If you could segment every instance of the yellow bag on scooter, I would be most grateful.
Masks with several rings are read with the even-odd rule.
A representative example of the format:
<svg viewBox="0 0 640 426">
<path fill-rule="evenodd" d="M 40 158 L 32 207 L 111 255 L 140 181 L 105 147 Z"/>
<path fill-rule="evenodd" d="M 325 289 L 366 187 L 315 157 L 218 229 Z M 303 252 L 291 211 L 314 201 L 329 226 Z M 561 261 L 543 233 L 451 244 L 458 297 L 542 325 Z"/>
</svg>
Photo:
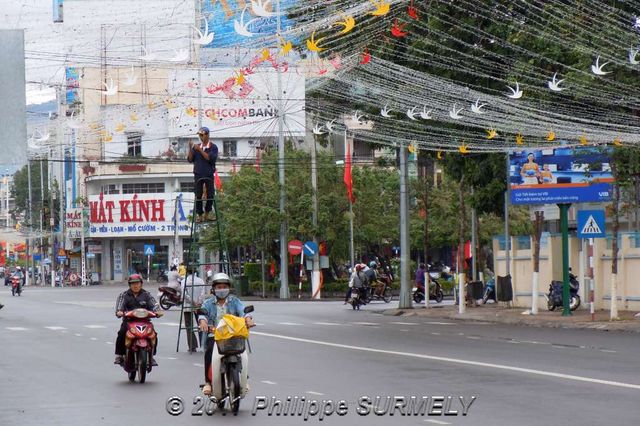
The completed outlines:
<svg viewBox="0 0 640 426">
<path fill-rule="evenodd" d="M 219 321 L 214 332 L 214 338 L 216 341 L 225 340 L 236 337 L 248 338 L 249 332 L 244 318 L 228 314 L 225 314 Z"/>
</svg>

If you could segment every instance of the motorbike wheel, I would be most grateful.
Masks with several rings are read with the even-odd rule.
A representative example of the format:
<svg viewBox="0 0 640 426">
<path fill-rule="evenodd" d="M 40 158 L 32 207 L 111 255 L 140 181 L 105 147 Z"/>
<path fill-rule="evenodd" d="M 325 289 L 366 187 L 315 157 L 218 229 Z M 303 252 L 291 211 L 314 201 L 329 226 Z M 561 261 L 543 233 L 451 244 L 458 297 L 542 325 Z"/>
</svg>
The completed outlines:
<svg viewBox="0 0 640 426">
<path fill-rule="evenodd" d="M 227 369 L 227 377 L 229 381 L 229 400 L 231 412 L 236 415 L 239 412 L 241 388 L 240 390 L 240 375 L 237 364 L 228 364 Z"/>
<path fill-rule="evenodd" d="M 145 351 L 141 356 L 139 351 L 137 356 L 138 360 L 137 366 L 138 368 L 138 374 L 139 382 L 141 383 L 145 383 L 147 370 L 148 352 Z"/>
<path fill-rule="evenodd" d="M 581 302 L 579 295 L 575 294 L 577 295 L 571 296 L 570 303 L 570 310 L 573 311 L 574 311 L 580 306 Z"/>
<path fill-rule="evenodd" d="M 420 303 L 422 300 L 421 294 L 420 293 L 416 291 L 413 296 L 414 302 L 416 303 Z"/>
<path fill-rule="evenodd" d="M 438 289 L 436 292 L 435 299 L 436 303 L 441 303 L 443 299 L 443 294 L 442 290 Z"/>
<path fill-rule="evenodd" d="M 163 310 L 168 310 L 173 306 L 174 306 L 169 299 L 169 298 L 166 294 L 162 294 L 162 296 L 160 296 L 159 303 Z"/>
<path fill-rule="evenodd" d="M 390 303 L 392 299 L 392 295 L 391 288 L 387 287 L 388 288 L 385 288 L 383 295 L 383 299 L 385 303 Z"/>
<path fill-rule="evenodd" d="M 556 307 L 554 303 L 549 299 L 547 302 L 547 307 L 549 311 L 554 311 Z"/>
</svg>

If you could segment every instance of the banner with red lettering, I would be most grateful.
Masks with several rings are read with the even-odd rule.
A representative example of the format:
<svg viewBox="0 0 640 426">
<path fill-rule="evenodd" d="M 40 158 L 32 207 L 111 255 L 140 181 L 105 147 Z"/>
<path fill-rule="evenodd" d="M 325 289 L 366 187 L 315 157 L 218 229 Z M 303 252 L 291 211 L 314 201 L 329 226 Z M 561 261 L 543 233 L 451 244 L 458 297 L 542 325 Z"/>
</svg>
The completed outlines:
<svg viewBox="0 0 640 426">
<path fill-rule="evenodd" d="M 177 225 L 178 234 L 182 236 L 190 236 L 189 216 L 192 212 L 194 204 L 194 193 L 145 194 L 116 194 L 110 195 L 102 194 L 89 196 L 89 217 L 90 227 L 89 238 L 111 237 L 173 236 Z M 177 210 L 177 220 L 174 217 Z"/>
<path fill-rule="evenodd" d="M 278 134 L 278 113 L 277 109 L 278 89 L 278 73 L 270 63 L 256 65 L 249 70 L 238 71 L 232 68 L 203 69 L 199 78 L 197 71 L 181 69 L 169 73 L 168 90 L 173 102 L 168 110 L 169 122 L 169 137 L 173 138 L 195 136 L 197 132 L 199 114 L 202 118 L 202 124 L 210 129 L 212 140 L 223 137 L 238 138 L 272 137 Z M 281 76 L 282 90 L 286 95 L 282 104 L 284 115 L 284 127 L 288 136 L 298 136 L 302 137 L 306 135 L 305 106 L 305 77 L 297 72 L 294 67 L 286 67 Z M 199 95 L 201 99 L 201 115 L 199 109 Z"/>
</svg>

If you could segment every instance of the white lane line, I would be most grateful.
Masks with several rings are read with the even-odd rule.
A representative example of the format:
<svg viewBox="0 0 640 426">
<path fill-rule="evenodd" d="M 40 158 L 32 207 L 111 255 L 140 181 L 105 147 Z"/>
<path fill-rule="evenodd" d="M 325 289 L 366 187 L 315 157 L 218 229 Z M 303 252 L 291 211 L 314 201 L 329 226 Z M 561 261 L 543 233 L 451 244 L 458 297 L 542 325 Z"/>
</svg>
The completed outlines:
<svg viewBox="0 0 640 426">
<path fill-rule="evenodd" d="M 99 340 L 95 337 L 91 337 L 90 340 L 95 341 Z"/>
<path fill-rule="evenodd" d="M 82 337 L 82 334 L 78 333 L 75 333 L 75 336 L 80 337 Z"/>
<path fill-rule="evenodd" d="M 390 324 L 401 325 L 419 325 L 418 323 L 406 322 L 390 322 Z"/>
<path fill-rule="evenodd" d="M 450 425 L 451 423 L 446 422 L 437 420 L 429 419 L 423 420 L 426 422 L 442 425 Z"/>
<path fill-rule="evenodd" d="M 441 335 L 441 333 L 433 332 L 430 333 L 433 335 Z"/>
<path fill-rule="evenodd" d="M 323 322 L 315 322 L 312 324 L 316 325 L 333 326 L 337 326 L 344 325 L 339 323 Z"/>
<path fill-rule="evenodd" d="M 114 343 L 109 341 L 108 341 L 104 342 L 109 345 L 112 345 Z"/>
<path fill-rule="evenodd" d="M 376 326 L 380 325 L 379 323 L 363 322 L 353 322 L 353 324 L 367 326 Z"/>
<path fill-rule="evenodd" d="M 401 356 L 422 359 L 426 359 L 464 365 L 510 371 L 520 373 L 584 382 L 640 390 L 640 385 L 636 384 L 613 381 L 546 371 L 547 370 L 538 370 L 477 361 L 454 358 L 435 356 L 415 353 L 385 350 L 376 348 L 362 347 L 294 337 L 260 332 L 251 332 L 255 335 L 318 345 L 359 351 Z"/>
<path fill-rule="evenodd" d="M 466 336 L 467 339 L 479 340 L 480 338 L 481 337 L 475 336 Z"/>
<path fill-rule="evenodd" d="M 100 325 L 86 325 L 83 327 L 91 329 L 101 329 L 106 328 L 106 326 Z"/>
<path fill-rule="evenodd" d="M 192 364 L 197 367 L 200 367 L 201 368 L 205 366 L 202 364 L 196 363 Z"/>
<path fill-rule="evenodd" d="M 319 392 L 311 391 L 307 391 L 306 393 L 311 395 L 324 396 L 324 394 Z"/>
<path fill-rule="evenodd" d="M 434 325 L 454 325 L 457 323 L 445 322 L 425 322 L 425 324 Z"/>
<path fill-rule="evenodd" d="M 260 382 L 266 384 L 271 385 L 275 385 L 278 383 L 266 380 L 264 380 Z"/>
<path fill-rule="evenodd" d="M 303 324 L 291 322 L 278 322 L 277 324 L 281 325 L 294 326 L 302 326 Z"/>
<path fill-rule="evenodd" d="M 263 326 L 266 324 L 262 323 L 257 323 L 256 321 L 255 325 L 258 326 Z"/>
<path fill-rule="evenodd" d="M 398 331 L 403 332 L 409 332 L 409 329 L 401 329 Z"/>
<path fill-rule="evenodd" d="M 28 328 L 20 327 L 5 327 L 5 329 L 12 331 L 24 331 L 28 330 Z"/>
<path fill-rule="evenodd" d="M 551 343 L 547 342 L 529 341 L 528 341 L 524 340 L 526 341 L 521 341 L 521 343 L 535 344 L 544 345 L 551 345 Z"/>
<path fill-rule="evenodd" d="M 179 323 L 171 322 L 157 322 L 158 325 L 174 326 L 176 327 L 180 325 Z"/>
<path fill-rule="evenodd" d="M 608 353 L 617 353 L 617 351 L 613 350 L 602 349 L 599 351 L 603 352 Z"/>
<path fill-rule="evenodd" d="M 66 330 L 66 328 L 65 327 L 55 326 L 47 326 L 43 328 L 55 331 L 62 330 Z"/>
</svg>

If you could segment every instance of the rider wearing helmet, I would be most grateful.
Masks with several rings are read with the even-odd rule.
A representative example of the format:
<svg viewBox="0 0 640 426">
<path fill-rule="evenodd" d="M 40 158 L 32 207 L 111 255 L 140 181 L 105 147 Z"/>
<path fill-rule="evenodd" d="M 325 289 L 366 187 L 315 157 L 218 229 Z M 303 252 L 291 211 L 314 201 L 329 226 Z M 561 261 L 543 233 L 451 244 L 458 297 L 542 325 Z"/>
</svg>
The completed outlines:
<svg viewBox="0 0 640 426">
<path fill-rule="evenodd" d="M 230 294 L 230 279 L 228 275 L 224 273 L 215 273 L 212 279 L 212 292 L 215 296 L 206 300 L 202 306 L 198 317 L 199 327 L 202 332 L 208 332 L 210 327 L 216 327 L 220 318 L 225 314 L 229 314 L 240 317 L 244 317 L 248 328 L 254 325 L 251 314 L 244 314 L 244 304 L 236 297 Z M 206 395 L 213 395 L 220 400 L 222 396 L 221 382 L 220 377 L 220 365 L 221 355 L 216 351 L 214 354 L 213 347 L 215 343 L 213 337 L 207 337 L 204 362 L 205 366 L 205 385 L 202 392 Z M 243 376 L 240 383 L 247 383 L 248 361 L 248 356 L 246 351 L 241 354 L 242 369 L 241 374 Z M 248 388 L 242 389 L 242 397 L 246 394 Z"/>
<path fill-rule="evenodd" d="M 121 293 L 118 297 L 116 304 L 116 316 L 119 318 L 123 317 L 126 312 L 136 309 L 141 308 L 154 312 L 160 317 L 163 313 L 158 311 L 159 305 L 150 293 L 142 288 L 143 280 L 139 274 L 132 274 L 128 280 L 129 289 Z M 125 343 L 125 336 L 128 329 L 127 320 L 128 319 L 124 318 L 117 336 L 115 347 L 115 359 L 114 364 L 122 364 L 124 361 L 124 355 L 126 350 Z M 152 356 L 152 365 L 156 366 L 157 364 Z M 154 349 L 154 356 L 157 348 L 157 339 Z"/>
</svg>

